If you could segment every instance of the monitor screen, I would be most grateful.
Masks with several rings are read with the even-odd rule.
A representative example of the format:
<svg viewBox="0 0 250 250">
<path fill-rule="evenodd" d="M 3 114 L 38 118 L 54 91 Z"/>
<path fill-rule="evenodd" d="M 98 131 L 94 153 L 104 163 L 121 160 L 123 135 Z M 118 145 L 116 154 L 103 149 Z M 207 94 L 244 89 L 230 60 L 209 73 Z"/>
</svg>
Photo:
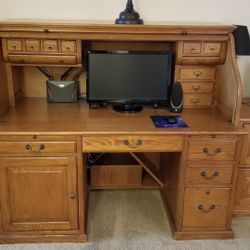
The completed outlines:
<svg viewBox="0 0 250 250">
<path fill-rule="evenodd" d="M 166 104 L 167 106 L 169 95 L 169 89 L 171 78 L 171 52 L 107 52 L 101 51 L 97 52 L 93 51 L 88 52 L 87 97 L 89 102 L 125 103 L 129 102 L 147 104 Z"/>
</svg>

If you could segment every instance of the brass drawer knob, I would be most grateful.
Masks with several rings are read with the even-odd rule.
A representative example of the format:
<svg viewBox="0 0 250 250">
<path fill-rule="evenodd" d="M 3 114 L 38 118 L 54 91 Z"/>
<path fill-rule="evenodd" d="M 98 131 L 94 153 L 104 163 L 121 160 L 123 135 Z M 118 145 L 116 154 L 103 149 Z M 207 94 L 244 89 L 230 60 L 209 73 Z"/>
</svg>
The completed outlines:
<svg viewBox="0 0 250 250">
<path fill-rule="evenodd" d="M 198 77 L 202 75 L 202 72 L 201 71 L 198 71 L 194 72 L 194 74 L 197 78 Z"/>
<path fill-rule="evenodd" d="M 39 149 L 38 150 L 34 150 L 30 144 L 26 144 L 25 147 L 26 150 L 31 152 L 34 153 L 39 153 L 45 149 L 45 145 L 44 144 L 40 144 Z"/>
<path fill-rule="evenodd" d="M 198 205 L 198 209 L 205 213 L 206 213 L 210 212 L 216 208 L 217 207 L 213 204 L 211 205 L 206 209 L 202 206 L 204 205 Z"/>
<path fill-rule="evenodd" d="M 218 176 L 219 176 L 219 172 L 217 171 L 214 172 L 211 176 L 207 176 L 207 173 L 204 171 L 202 171 L 200 175 L 205 179 L 209 180 L 213 179 Z"/>
<path fill-rule="evenodd" d="M 126 138 L 126 141 L 125 139 L 123 143 L 125 143 L 123 144 L 129 147 L 130 148 L 136 148 L 144 143 L 141 141 L 143 140 L 139 139 L 133 144 L 128 140 Z"/>
<path fill-rule="evenodd" d="M 72 194 L 69 195 L 69 198 L 72 199 L 76 199 L 76 195 L 72 193 Z"/>
<path fill-rule="evenodd" d="M 199 103 L 200 101 L 200 99 L 191 99 L 191 103 L 194 104 L 194 105 Z"/>
<path fill-rule="evenodd" d="M 217 148 L 214 150 L 215 151 L 211 153 L 211 151 L 210 153 L 208 148 L 203 148 L 203 152 L 209 156 L 215 156 L 223 151 L 222 150 L 221 148 Z"/>
<path fill-rule="evenodd" d="M 200 89 L 202 87 L 200 86 L 192 86 L 192 89 L 196 91 Z"/>
<path fill-rule="evenodd" d="M 14 45 L 12 45 L 11 48 L 15 50 L 18 48 Z"/>
<path fill-rule="evenodd" d="M 195 48 L 191 48 L 191 52 L 195 52 L 196 51 Z"/>
</svg>

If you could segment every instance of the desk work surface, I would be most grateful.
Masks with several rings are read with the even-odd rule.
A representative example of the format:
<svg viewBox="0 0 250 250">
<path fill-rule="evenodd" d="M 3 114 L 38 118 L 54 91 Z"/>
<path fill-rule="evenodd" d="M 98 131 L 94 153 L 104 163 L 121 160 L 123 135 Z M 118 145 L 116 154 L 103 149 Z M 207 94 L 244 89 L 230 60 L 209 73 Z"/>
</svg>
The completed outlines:
<svg viewBox="0 0 250 250">
<path fill-rule="evenodd" d="M 45 99 L 35 98 L 26 98 L 15 108 L 10 109 L 8 113 L 0 118 L 0 134 L 26 134 L 30 134 L 34 132 L 50 134 L 48 133 L 92 134 L 123 134 L 127 133 L 146 134 L 191 134 L 214 133 L 218 134 L 233 133 L 244 133 L 230 123 L 222 114 L 218 109 L 187 109 L 180 113 L 172 113 L 166 108 L 155 109 L 149 106 L 145 106 L 142 112 L 130 114 L 119 113 L 113 110 L 111 105 L 100 109 L 90 109 L 87 103 L 82 101 L 77 103 L 47 103 Z M 153 123 L 149 117 L 153 115 L 181 115 L 189 127 L 187 128 L 155 128 Z"/>
</svg>

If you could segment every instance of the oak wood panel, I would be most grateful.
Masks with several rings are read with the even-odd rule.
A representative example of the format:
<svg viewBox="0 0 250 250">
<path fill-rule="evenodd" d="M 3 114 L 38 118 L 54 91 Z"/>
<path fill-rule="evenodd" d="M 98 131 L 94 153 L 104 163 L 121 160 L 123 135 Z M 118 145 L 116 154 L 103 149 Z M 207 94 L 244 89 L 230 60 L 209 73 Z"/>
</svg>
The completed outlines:
<svg viewBox="0 0 250 250">
<path fill-rule="evenodd" d="M 5 114 L 8 109 L 10 104 L 9 103 L 9 93 L 7 81 L 8 78 L 7 73 L 7 69 L 5 64 L 3 61 L 2 49 L 0 49 L 0 76 L 1 74 L 0 83 L 0 90 L 1 88 L 0 95 L 0 120 L 2 120 L 2 115 Z M 0 39 L 0 48 L 2 47 L 2 43 Z"/>
<path fill-rule="evenodd" d="M 243 129 L 245 129 L 248 133 L 248 134 L 244 136 L 243 141 L 241 156 L 240 163 L 242 164 L 249 165 L 250 163 L 250 134 L 249 136 L 250 130 L 250 123 L 243 123 L 242 125 Z M 246 167 L 248 167 L 247 165 Z"/>
<path fill-rule="evenodd" d="M 112 106 L 108 106 L 102 109 L 96 110 L 90 110 L 87 104 L 83 102 L 65 104 L 59 103 L 48 104 L 45 98 L 25 98 L 17 105 L 15 109 L 11 109 L 3 118 L 4 122 L 0 123 L 0 135 L 45 135 L 77 135 L 81 134 L 90 135 L 126 135 L 130 134 L 137 135 L 179 135 L 179 136 L 196 134 L 203 135 L 224 135 L 247 134 L 247 132 L 239 129 L 231 124 L 227 118 L 223 116 L 221 112 L 217 109 L 206 108 L 196 109 L 184 109 L 181 115 L 189 127 L 188 128 L 164 129 L 155 128 L 149 116 L 157 114 L 165 116 L 174 114 L 165 109 L 155 109 L 145 106 L 142 112 L 136 114 L 128 115 L 121 114 L 113 111 Z"/>
<path fill-rule="evenodd" d="M 225 117 L 231 120 L 233 124 L 237 126 L 239 123 L 241 105 L 242 85 L 240 74 L 237 66 L 235 48 L 234 39 L 232 34 L 229 35 L 230 40 L 229 41 L 226 55 L 226 59 L 224 65 L 218 65 L 217 70 L 216 85 L 218 89 L 216 98 L 217 100 L 217 107 L 221 110 Z"/>
<path fill-rule="evenodd" d="M 220 165 L 216 166 L 216 165 L 209 166 L 208 164 L 204 163 L 199 163 L 201 164 L 197 164 L 197 166 L 193 164 L 189 164 L 187 171 L 186 179 L 186 183 L 192 185 L 202 184 L 203 185 L 215 185 L 226 184 L 230 185 L 232 182 L 233 166 L 231 165 Z"/>
<path fill-rule="evenodd" d="M 134 186 L 139 187 L 142 183 L 142 167 L 139 165 L 126 165 L 122 166 L 112 165 L 104 165 L 100 166 L 91 166 L 90 171 L 90 176 L 91 174 L 90 180 L 91 180 L 90 184 L 92 188 L 96 188 L 115 187 L 117 188 L 122 187 L 129 187 Z"/>
<path fill-rule="evenodd" d="M 235 153 L 237 138 L 235 137 L 219 137 L 215 138 L 211 137 L 197 137 L 193 136 L 195 137 L 191 137 L 189 144 L 188 159 L 191 160 L 199 160 L 220 161 L 234 161 L 235 157 Z"/>
<path fill-rule="evenodd" d="M 124 152 L 148 152 L 146 151 L 153 152 L 164 152 L 171 151 L 175 152 L 182 151 L 183 144 L 183 140 L 182 136 L 174 135 L 170 135 L 165 137 L 161 136 L 153 135 L 155 136 L 145 135 L 136 136 L 128 135 L 121 135 L 97 136 L 83 136 L 83 151 L 86 152 Z"/>
<path fill-rule="evenodd" d="M 197 229 L 195 230 L 208 230 L 208 228 L 219 228 L 219 229 L 228 227 L 228 207 L 230 195 L 230 188 L 186 188 L 185 193 L 184 199 L 183 230 L 185 231 Z M 214 205 L 213 209 L 210 207 Z M 203 206 L 200 209 L 199 206 Z"/>
<path fill-rule="evenodd" d="M 160 186 L 161 187 L 165 186 L 164 185 L 162 181 L 161 177 L 156 166 L 142 153 L 136 153 L 132 152 L 130 153 L 136 160 L 144 169 Z"/>
<path fill-rule="evenodd" d="M 249 214 L 250 206 L 250 169 L 239 169 L 237 181 L 236 191 L 235 196 L 235 200 L 234 207 L 235 213 L 238 213 L 240 211 L 248 210 L 249 215 L 250 213 Z"/>
<path fill-rule="evenodd" d="M 7 231 L 53 230 L 63 230 L 76 229 L 78 224 L 76 176 L 76 163 L 75 158 L 37 158 L 21 158 L 1 158 L 1 199 L 3 203 L 2 209 L 4 230 Z"/>
</svg>

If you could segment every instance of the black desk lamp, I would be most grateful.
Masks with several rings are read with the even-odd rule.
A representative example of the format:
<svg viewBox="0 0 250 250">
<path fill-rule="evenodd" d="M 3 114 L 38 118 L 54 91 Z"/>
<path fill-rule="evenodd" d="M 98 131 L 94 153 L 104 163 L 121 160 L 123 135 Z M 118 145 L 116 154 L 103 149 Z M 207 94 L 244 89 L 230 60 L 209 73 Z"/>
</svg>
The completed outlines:
<svg viewBox="0 0 250 250">
<path fill-rule="evenodd" d="M 239 25 L 237 25 L 237 27 L 234 31 L 233 33 L 235 41 L 236 56 L 237 55 L 250 55 L 250 38 L 247 26 Z"/>
<path fill-rule="evenodd" d="M 126 9 L 120 13 L 119 18 L 114 22 L 117 24 L 143 24 L 143 21 L 140 17 L 139 13 L 134 10 L 132 0 L 128 0 L 127 2 Z"/>
</svg>

